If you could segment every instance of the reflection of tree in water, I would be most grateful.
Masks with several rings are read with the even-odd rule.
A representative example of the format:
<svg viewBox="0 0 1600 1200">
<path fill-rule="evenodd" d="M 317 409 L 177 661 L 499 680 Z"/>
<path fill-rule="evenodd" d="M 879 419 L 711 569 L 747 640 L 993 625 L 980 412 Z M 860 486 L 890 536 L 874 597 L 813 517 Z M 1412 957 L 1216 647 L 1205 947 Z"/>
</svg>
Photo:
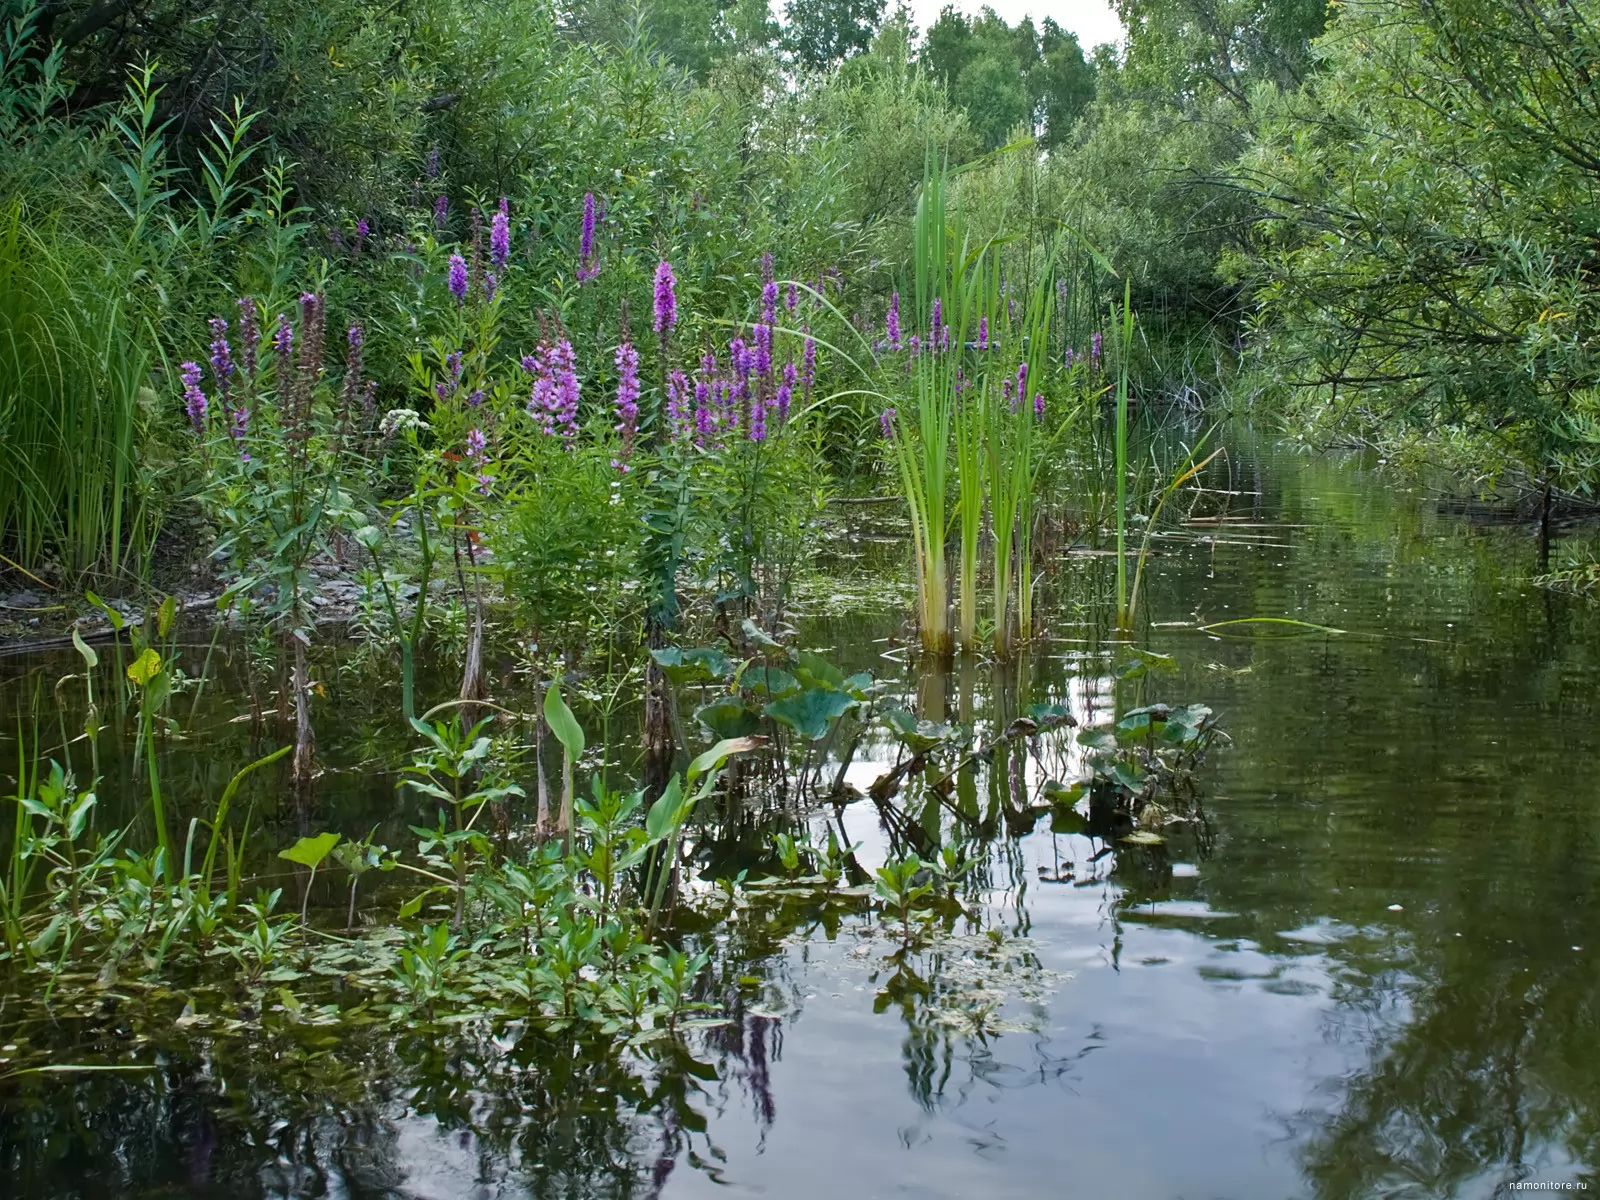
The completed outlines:
<svg viewBox="0 0 1600 1200">
<path fill-rule="evenodd" d="M 1566 952 L 1567 966 L 1555 965 L 1560 929 L 1524 935 L 1548 946 L 1528 948 L 1492 966 L 1468 949 L 1442 946 L 1424 978 L 1405 985 L 1384 1030 L 1380 1022 L 1368 1065 L 1344 1082 L 1341 1108 L 1311 1138 L 1302 1152 L 1304 1170 L 1319 1197 L 1384 1196 L 1428 1198 L 1456 1196 L 1476 1180 L 1581 1179 L 1600 1189 L 1600 1015 L 1594 954 Z M 1375 990 L 1365 986 L 1348 999 L 1363 1007 L 1372 1006 Z M 1579 1172 L 1562 1165 L 1567 1159 L 1589 1166 Z"/>
</svg>

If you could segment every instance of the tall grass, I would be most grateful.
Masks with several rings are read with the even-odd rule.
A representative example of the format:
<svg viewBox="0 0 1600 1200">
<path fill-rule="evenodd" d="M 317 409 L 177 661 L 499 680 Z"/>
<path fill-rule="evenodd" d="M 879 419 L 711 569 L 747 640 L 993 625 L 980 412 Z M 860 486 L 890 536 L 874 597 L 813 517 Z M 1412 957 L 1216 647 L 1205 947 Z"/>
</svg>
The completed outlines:
<svg viewBox="0 0 1600 1200">
<path fill-rule="evenodd" d="M 145 553 L 153 531 L 136 472 L 141 393 L 148 375 L 149 353 L 130 328 L 120 280 L 98 250 L 62 230 L 57 219 L 40 219 L 19 199 L 0 212 L 0 548 L 25 569 L 38 570 L 53 551 L 63 571 L 74 575 L 94 570 L 116 573 Z"/>
</svg>

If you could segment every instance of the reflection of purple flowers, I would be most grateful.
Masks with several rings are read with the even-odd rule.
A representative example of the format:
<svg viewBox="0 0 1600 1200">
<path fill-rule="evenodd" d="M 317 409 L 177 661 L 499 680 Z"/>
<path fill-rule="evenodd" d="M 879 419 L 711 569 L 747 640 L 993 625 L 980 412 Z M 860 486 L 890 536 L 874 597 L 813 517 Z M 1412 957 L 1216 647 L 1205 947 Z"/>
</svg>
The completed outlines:
<svg viewBox="0 0 1600 1200">
<path fill-rule="evenodd" d="M 446 194 L 441 193 L 436 198 L 433 204 L 433 215 L 436 228 L 440 230 L 444 229 L 447 222 L 449 207 L 449 200 Z"/>
<path fill-rule="evenodd" d="M 654 288 L 654 328 L 656 333 L 664 338 L 677 320 L 677 310 L 675 292 L 675 278 L 669 262 L 662 258 L 656 270 Z"/>
<path fill-rule="evenodd" d="M 490 259 L 495 268 L 503 270 L 509 258 L 510 246 L 509 206 L 507 198 L 502 196 L 499 209 L 492 218 L 490 237 Z"/>
<path fill-rule="evenodd" d="M 449 257 L 448 272 L 448 288 L 459 304 L 464 303 L 466 299 L 468 288 L 468 271 L 466 262 L 462 255 L 454 253 Z"/>
<path fill-rule="evenodd" d="M 204 372 L 197 362 L 185 361 L 180 365 L 180 377 L 184 387 L 184 396 L 186 411 L 197 434 L 203 434 L 208 406 L 207 398 L 198 386 Z"/>
<path fill-rule="evenodd" d="M 886 328 L 888 341 L 891 349 L 897 350 L 901 349 L 901 332 L 899 306 L 901 302 L 897 291 L 892 294 L 890 306 L 886 318 Z"/>
</svg>

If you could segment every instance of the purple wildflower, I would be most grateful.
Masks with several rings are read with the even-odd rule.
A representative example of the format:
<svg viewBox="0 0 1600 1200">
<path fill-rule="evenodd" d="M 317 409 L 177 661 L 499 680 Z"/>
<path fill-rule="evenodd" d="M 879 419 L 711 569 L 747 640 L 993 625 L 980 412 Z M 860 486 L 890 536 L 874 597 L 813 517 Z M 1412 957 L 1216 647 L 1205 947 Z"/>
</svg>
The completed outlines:
<svg viewBox="0 0 1600 1200">
<path fill-rule="evenodd" d="M 496 275 L 492 272 L 486 271 L 483 278 L 483 286 L 485 298 L 485 302 L 492 302 L 495 296 L 498 287 Z"/>
<path fill-rule="evenodd" d="M 770 251 L 763 254 L 761 261 L 761 268 L 762 278 L 765 285 L 771 284 L 774 279 L 774 259 Z"/>
<path fill-rule="evenodd" d="M 241 361 L 245 374 L 253 380 L 256 370 L 260 331 L 257 309 L 253 297 L 245 296 L 238 300 L 241 347 Z"/>
<path fill-rule="evenodd" d="M 184 397 L 186 410 L 196 434 L 203 434 L 208 406 L 207 398 L 198 385 L 202 376 L 202 368 L 194 361 L 186 361 L 180 365 L 180 377 L 184 387 Z"/>
<path fill-rule="evenodd" d="M 507 198 L 502 197 L 500 207 L 492 219 L 490 238 L 490 261 L 496 269 L 503 269 L 509 259 L 510 247 L 509 205 Z"/>
<path fill-rule="evenodd" d="M 364 330 L 360 323 L 350 325 L 347 334 L 347 345 L 346 366 L 342 389 L 342 421 L 348 419 L 362 399 L 364 366 Z"/>
<path fill-rule="evenodd" d="M 928 344 L 930 351 L 935 351 L 940 348 L 941 342 L 948 343 L 948 332 L 943 328 L 941 300 L 936 297 L 932 303 L 930 334 Z"/>
<path fill-rule="evenodd" d="M 677 320 L 677 310 L 675 292 L 675 278 L 669 262 L 663 258 L 658 265 L 655 277 L 654 308 L 654 330 L 663 340 Z"/>
<path fill-rule="evenodd" d="M 465 303 L 468 289 L 468 271 L 466 262 L 462 255 L 454 253 L 450 256 L 448 268 L 448 286 L 450 291 L 455 297 L 458 304 Z"/>
<path fill-rule="evenodd" d="M 810 336 L 809 327 L 806 325 L 802 360 L 803 364 L 801 378 L 803 395 L 808 399 L 816 378 L 816 340 Z"/>
<path fill-rule="evenodd" d="M 475 408 L 480 407 L 483 403 L 485 399 L 485 392 L 481 389 L 475 389 L 468 394 L 465 401 L 468 407 Z"/>
<path fill-rule="evenodd" d="M 1018 364 L 1016 376 L 1016 392 L 1019 402 L 1026 398 L 1027 390 L 1028 368 L 1026 362 Z"/>
<path fill-rule="evenodd" d="M 901 347 L 901 333 L 899 308 L 900 302 L 898 292 L 892 293 L 891 302 L 886 319 L 886 325 L 888 341 L 891 348 L 898 351 Z"/>
<path fill-rule="evenodd" d="M 797 284 L 791 281 L 787 287 L 785 298 L 785 306 L 788 312 L 792 315 L 797 311 L 799 293 Z"/>
<path fill-rule="evenodd" d="M 241 404 L 233 410 L 231 424 L 229 432 L 232 439 L 240 448 L 240 460 L 246 462 L 250 461 L 250 454 L 244 446 L 244 441 L 248 433 L 250 414 L 248 406 Z"/>
<path fill-rule="evenodd" d="M 766 404 L 758 398 L 753 400 L 750 407 L 749 438 L 752 442 L 762 443 L 767 437 Z"/>
<path fill-rule="evenodd" d="M 639 354 L 631 343 L 624 341 L 617 348 L 614 359 L 618 377 L 616 408 L 619 420 L 615 428 L 623 437 L 622 463 L 617 464 L 625 469 L 625 465 L 631 454 L 638 427 L 640 386 L 639 377 Z"/>
<path fill-rule="evenodd" d="M 1097 371 L 1100 367 L 1102 351 L 1102 335 L 1100 331 L 1096 331 L 1092 334 L 1090 352 L 1091 368 Z"/>
<path fill-rule="evenodd" d="M 482 429 L 474 427 L 468 434 L 466 445 L 466 457 L 476 464 L 482 464 L 487 456 L 487 439 Z"/>
<path fill-rule="evenodd" d="M 594 264 L 594 239 L 596 219 L 596 202 L 592 191 L 585 194 L 584 210 L 581 229 L 579 262 L 577 277 L 580 283 L 593 279 L 598 273 L 598 266 Z"/>
<path fill-rule="evenodd" d="M 559 426 L 561 435 L 567 440 L 569 451 L 577 432 L 577 417 L 580 398 L 580 387 L 576 369 L 575 353 L 569 340 L 563 338 L 556 346 L 550 356 L 549 365 L 555 389 L 551 414 L 553 424 Z"/>
<path fill-rule="evenodd" d="M 896 408 L 890 407 L 880 412 L 880 426 L 884 439 L 892 441 L 894 436 L 894 425 L 896 417 Z"/>
<path fill-rule="evenodd" d="M 1037 392 L 1034 397 L 1034 412 L 1036 419 L 1042 420 L 1045 413 L 1045 400 L 1042 392 Z"/>
<path fill-rule="evenodd" d="M 778 413 L 780 426 L 787 420 L 792 401 L 792 383 L 786 382 L 779 385 L 775 394 L 774 403 Z"/>
<path fill-rule="evenodd" d="M 447 222 L 449 207 L 449 200 L 447 194 L 441 193 L 436 198 L 433 204 L 433 215 L 436 228 L 440 230 L 444 229 Z"/>
<path fill-rule="evenodd" d="M 1018 406 L 1018 398 L 1014 397 L 1012 393 L 1012 380 L 1008 377 L 1002 381 L 1002 399 L 1005 400 L 1011 413 L 1015 414 Z"/>
<path fill-rule="evenodd" d="M 980 321 L 976 348 L 981 351 L 989 350 L 989 325 L 987 315 L 980 317 Z"/>
<path fill-rule="evenodd" d="M 1074 350 L 1071 346 L 1065 348 L 1064 355 L 1064 366 L 1070 371 L 1074 365 Z"/>
<path fill-rule="evenodd" d="M 667 412 L 669 424 L 669 438 L 676 440 L 684 434 L 691 418 L 689 411 L 692 393 L 688 378 L 681 370 L 674 370 L 668 375 L 667 386 Z"/>
<path fill-rule="evenodd" d="M 228 323 L 224 318 L 214 317 L 209 319 L 209 326 L 213 334 L 210 361 L 216 381 L 223 396 L 227 394 L 230 379 L 234 371 L 229 344 L 227 340 Z"/>
<path fill-rule="evenodd" d="M 365 217 L 358 219 L 356 226 L 356 247 L 358 251 L 364 242 L 370 234 L 370 223 Z"/>
<path fill-rule="evenodd" d="M 425 164 L 425 172 L 428 177 L 436 177 L 440 171 L 440 155 L 438 146 L 434 145 L 429 152 Z"/>
<path fill-rule="evenodd" d="M 710 406 L 712 385 L 707 378 L 703 377 L 696 382 L 694 391 L 695 401 L 694 421 L 697 444 L 704 446 L 706 438 L 712 433 L 713 421 Z"/>
</svg>

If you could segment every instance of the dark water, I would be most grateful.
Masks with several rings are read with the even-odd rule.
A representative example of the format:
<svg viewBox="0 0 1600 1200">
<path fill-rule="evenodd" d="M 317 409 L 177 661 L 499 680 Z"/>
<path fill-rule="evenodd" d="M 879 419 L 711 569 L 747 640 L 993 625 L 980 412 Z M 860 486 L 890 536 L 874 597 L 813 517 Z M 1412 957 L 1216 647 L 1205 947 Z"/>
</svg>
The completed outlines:
<svg viewBox="0 0 1600 1200">
<path fill-rule="evenodd" d="M 1600 606 L 1531 587 L 1537 548 L 1528 528 L 1451 516 L 1373 467 L 1267 452 L 1208 481 L 1228 491 L 1228 524 L 1190 526 L 1161 541 L 1138 643 L 1174 655 L 1180 667 L 1132 694 L 1112 678 L 1119 651 L 1102 626 L 1108 560 L 1074 556 L 1052 577 L 1050 640 L 1009 670 L 908 676 L 890 642 L 899 614 L 880 606 L 810 618 L 805 643 L 895 679 L 923 703 L 994 722 L 1030 699 L 1069 703 L 1086 724 L 1140 698 L 1207 702 L 1234 741 L 1205 767 L 1206 822 L 1155 849 L 1113 846 L 1039 825 L 991 847 L 983 925 L 1023 939 L 1026 963 L 1002 1021 L 978 1036 L 927 999 L 970 983 L 971 944 L 955 940 L 896 977 L 881 930 L 855 919 L 745 911 L 713 943 L 736 1022 L 693 1037 L 686 1052 L 618 1060 L 487 1041 L 477 1047 L 333 1038 L 314 1055 L 222 1051 L 200 1041 L 154 1047 L 164 1069 L 156 1077 L 0 1080 L 0 1192 L 32 1196 L 765 1196 L 1494 1197 L 1525 1181 L 1600 1184 L 1600 790 L 1595 774 Z M 364 831 L 381 816 L 398 828 L 390 765 L 408 743 L 358 672 L 330 672 L 322 754 L 340 769 L 322 784 L 316 824 Z M 223 685 L 167 768 L 180 795 L 204 796 L 250 756 L 238 693 Z M 38 658 L 11 662 L 0 703 L 8 713 L 69 663 Z M 885 854 L 886 838 L 864 802 L 842 818 L 869 867 Z M 1288 617 L 1346 632 L 1239 626 L 1219 638 L 1197 625 L 1252 616 Z M 270 835 L 288 841 L 293 823 L 260 793 Z M 892 753 L 878 746 L 850 774 L 867 783 Z"/>
</svg>

